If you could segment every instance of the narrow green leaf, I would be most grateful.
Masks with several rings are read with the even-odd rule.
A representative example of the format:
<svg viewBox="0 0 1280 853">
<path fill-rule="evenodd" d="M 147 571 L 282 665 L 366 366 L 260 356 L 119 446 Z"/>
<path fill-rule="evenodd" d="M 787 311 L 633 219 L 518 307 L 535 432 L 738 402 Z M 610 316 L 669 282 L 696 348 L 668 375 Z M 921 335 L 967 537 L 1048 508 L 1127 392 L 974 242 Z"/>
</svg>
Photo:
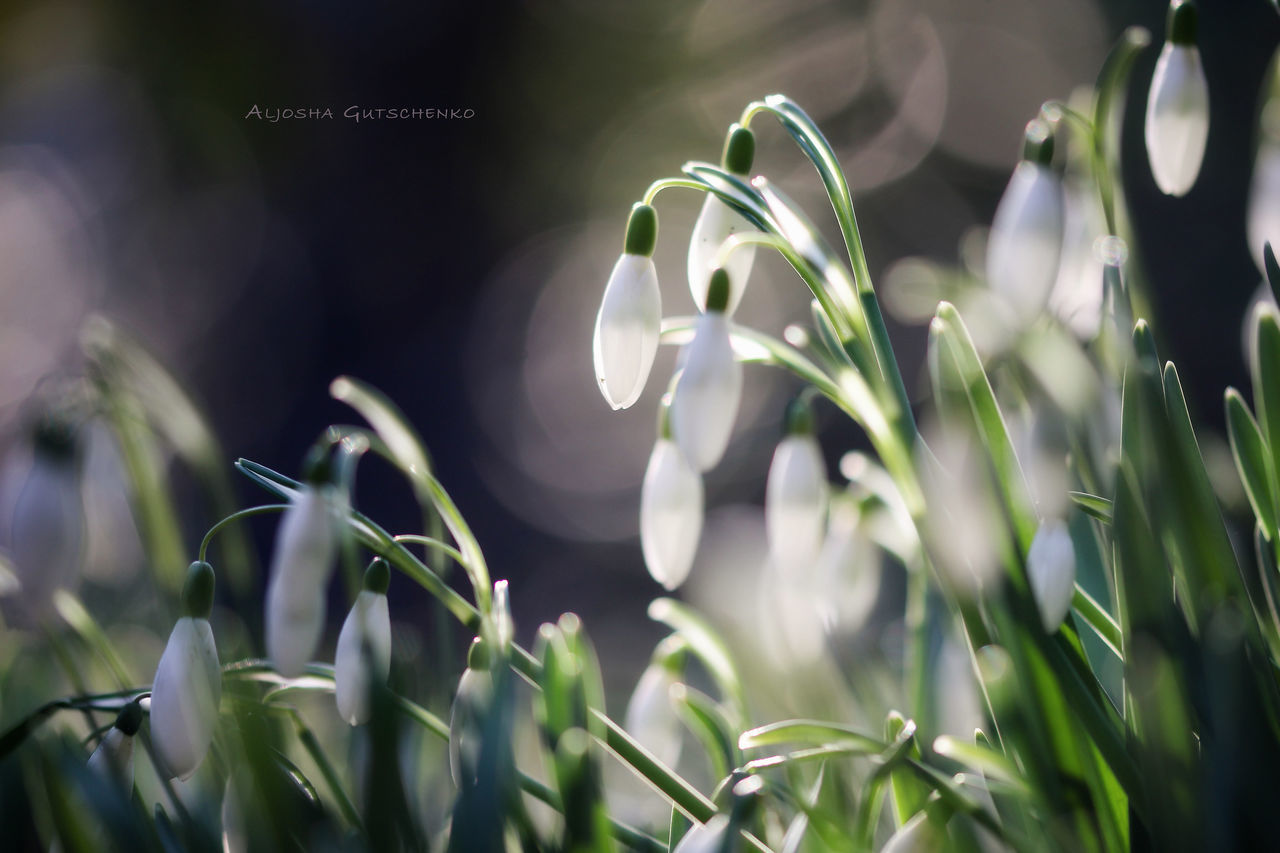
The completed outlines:
<svg viewBox="0 0 1280 853">
<path fill-rule="evenodd" d="M 722 695 L 722 700 L 732 709 L 739 722 L 748 720 L 745 692 L 728 646 L 711 625 L 690 606 L 669 598 L 657 598 L 648 607 L 648 618 L 666 625 L 685 639 L 691 651 L 707 669 Z"/>
<path fill-rule="evenodd" d="M 1280 473 L 1280 313 L 1275 306 L 1267 302 L 1263 302 L 1258 305 L 1253 318 L 1255 326 L 1255 345 L 1251 354 L 1254 397 L 1263 436 L 1271 450 L 1272 470 Z"/>
<path fill-rule="evenodd" d="M 763 726 L 745 732 L 738 738 L 738 747 L 743 750 L 788 743 L 800 743 L 816 745 L 849 745 L 868 754 L 878 753 L 886 749 L 886 742 L 852 727 L 836 723 L 808 720 L 787 720 Z"/>
<path fill-rule="evenodd" d="M 704 693 L 686 685 L 676 683 L 671 690 L 671 699 L 679 716 L 700 741 L 710 762 L 713 778 L 724 779 L 740 764 L 735 731 L 717 703 Z"/>
<path fill-rule="evenodd" d="M 1112 504 L 1109 499 L 1079 491 L 1069 491 L 1069 496 L 1072 501 L 1085 512 L 1091 516 L 1107 524 L 1112 523 Z"/>
<path fill-rule="evenodd" d="M 1274 474 L 1271 467 L 1271 457 L 1258 425 L 1238 391 L 1228 387 L 1225 398 L 1229 441 L 1239 474 L 1255 516 L 1270 541 L 1275 542 L 1277 538 L 1277 519 L 1273 490 Z"/>
</svg>

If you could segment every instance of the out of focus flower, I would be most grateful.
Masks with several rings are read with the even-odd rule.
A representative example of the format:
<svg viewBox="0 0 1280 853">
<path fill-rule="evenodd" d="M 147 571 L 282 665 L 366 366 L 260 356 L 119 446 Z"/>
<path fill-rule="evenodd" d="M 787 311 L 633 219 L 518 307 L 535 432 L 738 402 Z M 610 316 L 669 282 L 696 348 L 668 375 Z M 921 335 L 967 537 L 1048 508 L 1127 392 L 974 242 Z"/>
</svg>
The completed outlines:
<svg viewBox="0 0 1280 853">
<path fill-rule="evenodd" d="M 880 560 L 875 546 L 861 528 L 861 512 L 854 501 L 846 499 L 832 502 L 825 538 L 813 575 L 819 612 L 826 631 L 852 634 L 861 628 L 872 611 L 880 590 Z"/>
<path fill-rule="evenodd" d="M 1020 322 L 1027 322 L 1044 308 L 1057 278 L 1064 235 L 1064 194 L 1061 179 L 1053 169 L 1054 138 L 1048 123 L 1036 118 L 1026 126 L 1023 158 L 1016 168 L 997 207 L 987 247 L 986 272 L 991 288 L 1011 306 Z"/>
<path fill-rule="evenodd" d="M 371 715 L 370 694 L 376 684 L 384 684 L 389 673 L 391 656 L 391 633 L 387 595 L 390 576 L 387 562 L 376 558 L 365 573 L 364 586 L 346 619 L 339 635 L 335 657 L 335 697 L 340 716 L 353 726 L 368 722 Z"/>
<path fill-rule="evenodd" d="M 670 417 L 673 437 L 688 461 L 696 470 L 705 471 L 715 466 L 724 455 L 740 403 L 743 377 L 741 365 L 735 359 L 730 336 L 730 324 L 724 312 L 730 290 L 730 280 L 725 270 L 717 269 L 712 275 L 707 311 L 698 317 L 694 338 L 680 355 L 682 369 L 673 394 Z"/>
<path fill-rule="evenodd" d="M 266 622 L 266 642 L 268 654 L 278 672 L 287 677 L 297 677 L 313 654 L 323 629 L 325 614 L 325 590 L 333 567 L 338 545 L 338 531 L 333 488 L 328 482 L 327 466 L 322 462 L 311 466 L 307 480 L 284 515 L 276 538 L 267 593 Z"/>
<path fill-rule="evenodd" d="M 1280 50 L 1271 61 L 1265 86 L 1265 99 L 1262 107 L 1254 167 L 1249 190 L 1246 222 L 1249 247 L 1259 271 L 1265 271 L 1264 244 L 1270 242 L 1274 248 L 1280 244 Z"/>
<path fill-rule="evenodd" d="M 1196 43 L 1197 11 L 1191 0 L 1173 0 L 1169 8 L 1167 38 L 1156 64 L 1148 100 L 1145 122 L 1145 142 L 1154 180 L 1161 191 L 1170 196 L 1184 196 L 1196 182 L 1205 150 L 1209 127 L 1208 88 Z"/>
<path fill-rule="evenodd" d="M 593 356 L 597 382 L 604 397 L 614 410 L 628 408 L 637 400 L 644 387 L 658 348 L 661 322 L 661 300 L 656 271 L 652 257 L 657 237 L 657 216 L 653 206 L 638 204 L 633 207 L 628 223 L 624 251 L 613 268 L 597 316 L 593 338 Z"/>
<path fill-rule="evenodd" d="M 681 752 L 681 738 L 682 726 L 670 696 L 671 689 L 680 679 L 678 659 L 660 645 L 653 660 L 641 675 L 629 701 L 624 720 L 624 727 L 635 739 L 667 767 L 676 768 Z"/>
<path fill-rule="evenodd" d="M 456 789 L 473 784 L 476 777 L 481 747 L 480 724 L 493 700 L 493 684 L 483 643 L 477 638 L 472 644 L 468 657 L 468 667 L 461 676 L 451 708 L 449 750 L 450 773 Z"/>
<path fill-rule="evenodd" d="M 159 764 L 170 776 L 185 780 L 195 772 L 208 749 L 218 717 L 221 692 L 221 672 L 217 651 L 208 618 L 213 602 L 214 574 L 208 563 L 196 562 L 189 569 L 182 595 L 184 615 L 175 624 L 160 660 L 154 680 L 150 702 L 151 738 Z"/>
<path fill-rule="evenodd" d="M 829 490 L 825 462 L 813 432 L 812 411 L 805 400 L 797 399 L 789 406 L 786 419 L 786 434 L 775 450 L 767 480 L 765 516 L 771 558 L 775 566 L 785 574 L 794 574 L 813 565 L 822 549 Z"/>
<path fill-rule="evenodd" d="M 88 761 L 88 768 L 105 780 L 117 785 L 125 792 L 131 791 L 133 786 L 133 761 L 134 739 L 144 715 L 137 701 L 128 704 L 120 711 L 113 726 L 104 736 Z"/>
<path fill-rule="evenodd" d="M 640 515 L 641 544 L 646 565 L 652 577 L 670 591 L 682 584 L 689 574 L 697 549 L 704 517 L 704 491 L 700 474 L 692 468 L 679 448 L 671 438 L 668 415 L 669 409 L 664 405 L 658 438 L 651 454 L 642 487 Z"/>
<path fill-rule="evenodd" d="M 718 267 L 717 257 L 723 242 L 735 233 L 755 231 L 755 227 L 741 214 L 712 193 L 708 193 L 692 232 L 687 263 L 687 273 L 692 295 L 699 310 L 705 312 L 711 273 Z M 746 179 L 753 165 L 755 145 L 753 132 L 734 123 L 727 134 L 722 160 L 723 167 L 732 174 Z M 755 248 L 749 245 L 734 250 L 725 265 L 732 286 L 725 311 L 728 316 L 733 314 L 742 297 L 753 265 Z"/>
<path fill-rule="evenodd" d="M 1069 611 L 1074 593 L 1076 566 L 1074 548 L 1066 525 L 1057 520 L 1043 522 L 1032 541 L 1027 558 L 1029 583 L 1040 612 L 1042 623 L 1047 633 L 1053 634 L 1057 631 Z"/>
</svg>

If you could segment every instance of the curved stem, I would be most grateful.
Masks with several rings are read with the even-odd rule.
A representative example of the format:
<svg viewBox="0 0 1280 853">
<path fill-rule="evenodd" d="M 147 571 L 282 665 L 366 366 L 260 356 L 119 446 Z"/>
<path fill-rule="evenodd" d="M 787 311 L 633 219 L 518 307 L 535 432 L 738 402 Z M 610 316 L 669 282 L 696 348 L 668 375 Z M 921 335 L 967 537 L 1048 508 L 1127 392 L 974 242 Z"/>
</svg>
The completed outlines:
<svg viewBox="0 0 1280 853">
<path fill-rule="evenodd" d="M 643 203 L 650 206 L 660 191 L 670 188 L 685 188 L 707 192 L 707 187 L 702 183 L 685 178 L 670 177 L 654 181 L 647 189 L 643 197 Z"/>
<path fill-rule="evenodd" d="M 202 562 L 206 561 L 207 549 L 214 536 L 232 523 L 247 518 L 274 512 L 283 512 L 289 508 L 291 504 L 268 504 L 240 510 L 225 517 L 213 525 L 204 536 L 198 551 L 198 559 Z"/>
</svg>

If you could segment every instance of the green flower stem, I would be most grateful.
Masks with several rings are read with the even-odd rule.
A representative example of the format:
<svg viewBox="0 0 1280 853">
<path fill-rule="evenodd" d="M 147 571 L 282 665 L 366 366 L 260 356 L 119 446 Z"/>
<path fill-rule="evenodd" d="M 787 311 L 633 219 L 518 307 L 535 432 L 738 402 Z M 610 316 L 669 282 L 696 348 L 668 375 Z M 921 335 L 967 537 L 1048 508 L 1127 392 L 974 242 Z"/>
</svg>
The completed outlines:
<svg viewBox="0 0 1280 853">
<path fill-rule="evenodd" d="M 665 189 L 672 188 L 684 188 L 707 192 L 708 188 L 704 183 L 694 180 L 683 178 L 670 177 L 654 181 L 645 192 L 642 202 L 647 205 L 652 205 L 658 193 Z"/>
<path fill-rule="evenodd" d="M 463 559 L 461 552 L 446 543 L 432 537 L 414 534 L 398 534 L 393 537 L 395 542 L 399 543 L 423 545 L 437 549 L 461 563 Z"/>
<path fill-rule="evenodd" d="M 312 731 L 306 724 L 295 708 L 289 708 L 289 715 L 293 722 L 296 736 L 303 747 L 316 765 L 334 797 L 342 814 L 349 824 L 363 833 L 364 829 L 359 813 L 345 789 L 337 772 Z"/>
<path fill-rule="evenodd" d="M 1119 236 L 1115 202 L 1116 192 L 1111 177 L 1113 164 L 1119 164 L 1119 130 L 1113 136 L 1110 132 L 1112 104 L 1123 96 L 1134 61 L 1151 40 L 1150 32 L 1140 27 L 1129 27 L 1108 55 L 1098 78 L 1092 125 L 1094 129 L 1094 155 L 1098 160 L 1098 166 L 1095 170 L 1102 199 L 1104 214 L 1109 232 Z"/>
<path fill-rule="evenodd" d="M 14 724 L 0 736 L 0 761 L 19 745 L 46 720 L 59 711 L 65 710 L 82 711 L 86 709 L 116 713 L 128 702 L 149 694 L 149 688 L 129 688 L 131 689 L 104 693 L 80 695 L 53 700 L 39 707 Z"/>
<path fill-rule="evenodd" d="M 206 562 L 207 550 L 214 537 L 225 528 L 231 524 L 247 518 L 277 512 L 283 512 L 289 508 L 290 504 L 266 504 L 240 510 L 225 517 L 213 525 L 204 536 L 198 551 L 198 561 Z"/>
</svg>

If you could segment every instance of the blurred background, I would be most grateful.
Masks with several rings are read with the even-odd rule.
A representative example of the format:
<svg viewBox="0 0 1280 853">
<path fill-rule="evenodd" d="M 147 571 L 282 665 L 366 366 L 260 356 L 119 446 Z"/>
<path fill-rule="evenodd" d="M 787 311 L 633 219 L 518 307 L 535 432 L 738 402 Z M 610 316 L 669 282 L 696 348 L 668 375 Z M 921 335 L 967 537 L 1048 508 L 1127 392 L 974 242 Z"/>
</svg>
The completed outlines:
<svg viewBox="0 0 1280 853">
<path fill-rule="evenodd" d="M 509 578 L 521 638 L 568 609 L 581 613 L 599 651 L 611 695 L 622 701 L 663 631 L 644 616 L 660 588 L 644 570 L 637 536 L 639 489 L 673 352 L 662 351 L 645 395 L 632 410 L 612 414 L 595 387 L 590 352 L 591 325 L 631 206 L 653 179 L 676 174 L 687 159 L 717 160 L 725 130 L 750 100 L 781 91 L 802 105 L 827 133 L 851 179 L 872 274 L 883 284 L 895 262 L 910 255 L 958 265 L 970 229 L 988 223 L 1019 152 L 1021 130 L 1043 102 L 1091 85 L 1110 46 L 1127 25 L 1143 24 L 1156 38 L 1137 63 L 1123 135 L 1124 188 L 1144 227 L 1131 249 L 1146 268 L 1165 354 L 1178 362 L 1199 423 L 1220 425 L 1222 387 L 1247 383 L 1239 338 L 1245 308 L 1260 279 L 1244 235 L 1260 87 L 1280 34 L 1280 18 L 1264 0 L 1201 4 L 1201 47 L 1213 109 L 1208 154 L 1197 185 L 1184 200 L 1160 196 L 1146 166 L 1140 123 L 1167 7 L 1158 0 L 1072 4 L 998 0 L 738 2 L 308 3 L 8 2 L 0 6 L 0 440 L 8 458 L 20 458 L 30 399 L 80 370 L 79 330 L 91 315 L 105 315 L 153 351 L 203 406 L 226 451 L 297 475 L 306 447 L 327 424 L 355 419 L 326 392 L 331 378 L 348 373 L 376 385 L 400 405 L 427 441 L 443 481 L 476 531 L 495 576 Z M 764 478 L 793 380 L 751 368 L 730 454 L 707 478 L 708 522 L 699 563 L 682 595 L 727 622 L 758 611 Z M 737 319 L 775 335 L 807 315 L 808 293 L 781 260 L 761 254 Z M 662 193 L 657 260 L 666 314 L 694 312 L 684 273 L 687 236 L 702 199 L 685 190 Z M 813 169 L 771 119 L 759 117 L 757 166 L 836 234 Z M 139 560 L 126 513 L 107 523 L 122 541 L 87 570 L 81 597 L 90 608 L 131 588 Z M 410 490 L 372 459 L 362 468 L 357 504 L 393 531 L 417 526 Z M 392 616 L 426 639 L 436 618 L 422 594 L 397 579 Z M 819 423 L 833 478 L 842 453 L 863 445 L 856 431 L 820 409 Z M 472 111 L 469 118 L 350 120 L 349 107 Z M 894 341 L 909 380 L 920 372 L 924 326 L 898 322 Z M 213 519 L 195 502 L 180 520 L 189 553 Z M 261 555 L 269 546 L 273 520 L 250 526 Z M 248 482 L 235 482 L 241 506 L 265 500 Z M 425 666 L 460 672 L 461 652 Z M 248 595 L 242 614 L 251 634 L 259 623 Z M 888 573 L 880 595 L 900 594 Z M 157 638 L 138 654 L 159 656 Z M 894 643 L 884 631 L 866 642 Z"/>
</svg>

